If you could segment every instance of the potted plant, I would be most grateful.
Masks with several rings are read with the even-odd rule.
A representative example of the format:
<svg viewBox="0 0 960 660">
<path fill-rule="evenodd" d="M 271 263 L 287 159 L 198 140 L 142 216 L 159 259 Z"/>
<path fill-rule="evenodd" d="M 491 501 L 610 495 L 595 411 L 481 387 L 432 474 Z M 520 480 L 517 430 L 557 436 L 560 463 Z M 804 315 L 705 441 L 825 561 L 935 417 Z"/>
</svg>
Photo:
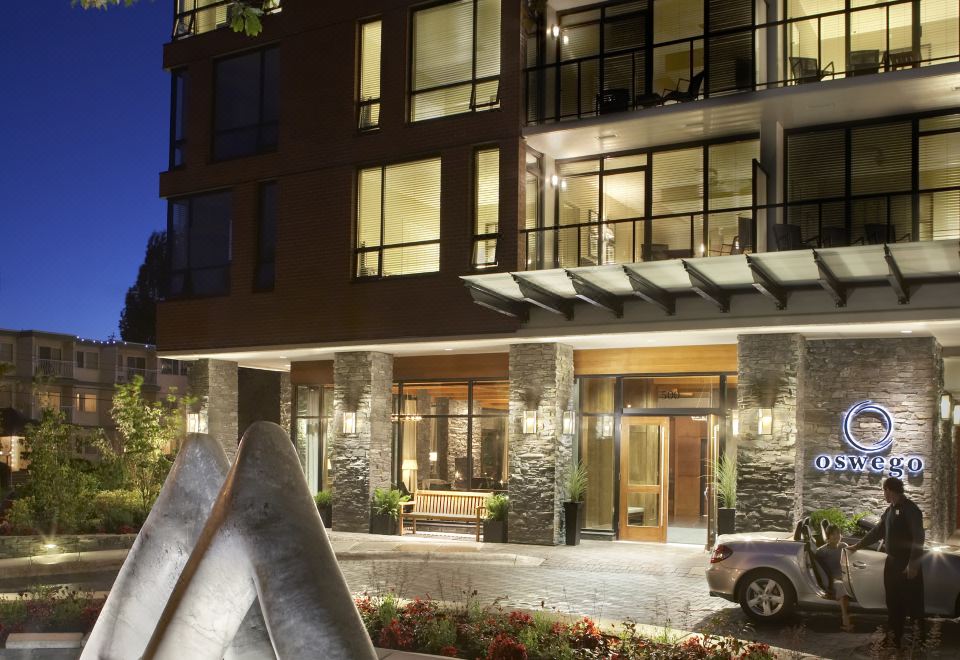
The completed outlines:
<svg viewBox="0 0 960 660">
<path fill-rule="evenodd" d="M 484 542 L 507 543 L 507 516 L 509 508 L 509 500 L 507 496 L 502 494 L 494 494 L 487 498 L 485 503 L 486 511 L 486 516 L 483 522 L 483 538 Z"/>
<path fill-rule="evenodd" d="M 370 530 L 371 534 L 396 535 L 398 531 L 398 522 L 401 509 L 401 503 L 410 500 L 409 495 L 403 495 L 399 489 L 385 489 L 377 488 L 374 492 L 372 503 Z"/>
<path fill-rule="evenodd" d="M 565 517 L 565 532 L 567 545 L 578 545 L 580 541 L 581 530 L 585 522 L 585 511 L 584 500 L 587 484 L 587 472 L 585 466 L 579 464 L 572 466 L 568 476 L 567 485 L 568 501 L 563 502 Z"/>
<path fill-rule="evenodd" d="M 332 527 L 332 494 L 330 490 L 320 490 L 314 497 L 315 502 L 324 525 L 327 529 Z"/>
<path fill-rule="evenodd" d="M 737 491 L 737 469 L 736 462 L 721 454 L 715 465 L 715 480 L 718 499 L 717 534 L 730 534 L 735 532 L 736 495 Z"/>
</svg>

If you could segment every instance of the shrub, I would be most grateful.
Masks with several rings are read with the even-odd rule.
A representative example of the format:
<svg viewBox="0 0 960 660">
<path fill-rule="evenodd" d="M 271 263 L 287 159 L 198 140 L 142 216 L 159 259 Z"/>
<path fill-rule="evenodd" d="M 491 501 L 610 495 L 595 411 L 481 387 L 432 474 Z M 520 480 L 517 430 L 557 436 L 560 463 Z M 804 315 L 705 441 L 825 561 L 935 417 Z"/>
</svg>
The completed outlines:
<svg viewBox="0 0 960 660">
<path fill-rule="evenodd" d="M 410 499 L 410 495 L 403 495 L 399 490 L 393 489 L 385 489 L 375 488 L 372 504 L 373 512 L 378 515 L 388 515 L 397 520 L 399 516 L 402 502 L 406 502 Z"/>
<path fill-rule="evenodd" d="M 487 498 L 485 502 L 486 512 L 486 519 L 493 521 L 506 521 L 509 508 L 509 500 L 508 496 L 500 494 L 494 494 Z"/>
<path fill-rule="evenodd" d="M 736 508 L 737 484 L 737 468 L 736 461 L 729 458 L 725 455 L 721 455 L 715 463 L 715 482 L 718 495 L 725 508 Z"/>
<path fill-rule="evenodd" d="M 825 520 L 828 525 L 837 525 L 840 529 L 843 536 L 853 536 L 862 535 L 856 523 L 862 518 L 868 514 L 868 512 L 861 512 L 848 517 L 844 512 L 837 508 L 814 510 L 810 515 L 811 524 L 815 530 L 819 529 L 821 521 Z"/>
<path fill-rule="evenodd" d="M 123 533 L 122 529 L 129 528 L 137 529 L 143 525 L 147 514 L 144 510 L 140 492 L 129 490 L 110 490 L 98 492 L 93 499 L 93 508 L 97 528 L 109 533 Z M 152 501 L 147 510 L 152 507 Z"/>
<path fill-rule="evenodd" d="M 33 533 L 35 527 L 33 509 L 33 497 L 28 496 L 13 501 L 11 506 L 7 513 L 7 521 L 9 525 L 10 532 L 16 534 L 28 534 Z"/>
<path fill-rule="evenodd" d="M 331 506 L 332 500 L 332 494 L 330 490 L 321 490 L 315 494 L 314 499 L 317 506 L 321 508 L 327 507 Z"/>
</svg>

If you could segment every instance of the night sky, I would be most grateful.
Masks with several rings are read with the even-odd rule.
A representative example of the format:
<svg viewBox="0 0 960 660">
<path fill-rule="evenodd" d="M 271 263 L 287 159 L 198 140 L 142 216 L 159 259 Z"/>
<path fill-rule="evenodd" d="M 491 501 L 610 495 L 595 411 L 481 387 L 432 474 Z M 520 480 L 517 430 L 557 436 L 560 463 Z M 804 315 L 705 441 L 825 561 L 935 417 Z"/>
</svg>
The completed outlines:
<svg viewBox="0 0 960 660">
<path fill-rule="evenodd" d="M 106 11 L 73 9 L 69 0 L 22 0 L 3 3 L 0 69 L 3 89 L 0 107 L 0 202 L 0 328 L 47 330 L 101 340 L 116 332 L 126 289 L 134 283 L 150 232 L 166 227 L 165 203 L 158 198 L 158 173 L 167 166 L 170 81 L 162 66 L 162 45 L 170 39 L 174 0 L 141 0 L 131 8 L 113 7 Z"/>
</svg>

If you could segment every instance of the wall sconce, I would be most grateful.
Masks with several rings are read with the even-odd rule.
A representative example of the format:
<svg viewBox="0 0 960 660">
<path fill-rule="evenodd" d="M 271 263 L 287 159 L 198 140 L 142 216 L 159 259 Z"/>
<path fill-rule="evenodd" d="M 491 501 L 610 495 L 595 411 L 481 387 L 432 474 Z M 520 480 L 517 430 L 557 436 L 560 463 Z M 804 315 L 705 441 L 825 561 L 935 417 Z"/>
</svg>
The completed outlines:
<svg viewBox="0 0 960 660">
<path fill-rule="evenodd" d="M 524 411 L 523 415 L 522 432 L 525 434 L 535 434 L 537 431 L 537 427 L 538 415 L 536 410 Z"/>
<path fill-rule="evenodd" d="M 356 434 L 356 412 L 343 412 L 342 431 L 345 434 Z"/>
<path fill-rule="evenodd" d="M 772 435 L 772 423 L 773 413 L 772 408 L 760 408 L 758 411 L 758 435 Z"/>
<path fill-rule="evenodd" d="M 945 393 L 941 395 L 940 402 L 940 414 L 941 420 L 945 421 L 950 419 L 951 413 L 951 397 L 949 393 Z"/>
<path fill-rule="evenodd" d="M 960 427 L 960 404 L 955 404 L 953 410 L 953 418 L 952 416 L 953 425 Z"/>
<path fill-rule="evenodd" d="M 555 38 L 559 37 L 560 33 L 560 27 L 557 25 L 553 25 L 550 32 L 553 37 Z"/>
<path fill-rule="evenodd" d="M 554 174 L 550 177 L 551 186 L 552 185 L 553 187 L 557 187 L 559 183 L 559 179 L 558 175 Z"/>
<path fill-rule="evenodd" d="M 575 425 L 575 417 L 573 411 L 564 411 L 562 419 L 562 434 L 567 435 L 571 435 L 574 433 Z"/>
<path fill-rule="evenodd" d="M 206 411 L 199 411 L 197 412 L 187 413 L 187 429 L 188 433 L 208 433 L 208 416 Z"/>
<path fill-rule="evenodd" d="M 598 429 L 600 437 L 612 437 L 613 435 L 614 419 L 612 415 L 604 415 L 599 418 Z"/>
<path fill-rule="evenodd" d="M 735 438 L 739 435 L 739 411 L 734 409 L 731 413 L 731 425 L 732 434 Z"/>
<path fill-rule="evenodd" d="M 429 453 L 429 460 L 432 464 L 433 463 L 437 462 L 438 457 L 438 453 L 436 451 L 432 451 L 430 452 Z"/>
</svg>

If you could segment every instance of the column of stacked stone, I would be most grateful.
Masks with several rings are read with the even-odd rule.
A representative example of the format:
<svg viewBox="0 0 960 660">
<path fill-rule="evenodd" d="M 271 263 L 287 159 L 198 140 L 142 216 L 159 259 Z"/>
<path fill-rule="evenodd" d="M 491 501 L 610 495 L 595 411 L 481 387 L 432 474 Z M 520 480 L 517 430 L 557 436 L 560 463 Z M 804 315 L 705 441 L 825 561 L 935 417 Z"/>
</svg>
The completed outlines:
<svg viewBox="0 0 960 660">
<path fill-rule="evenodd" d="M 330 458 L 332 466 L 333 516 L 336 530 L 363 532 L 369 531 L 371 498 L 375 488 L 390 488 L 393 435 L 391 418 L 392 402 L 393 359 L 391 355 L 377 352 L 349 352 L 334 354 L 334 412 Z M 356 412 L 356 433 L 343 433 L 344 413 Z"/>
<path fill-rule="evenodd" d="M 561 434 L 563 412 L 572 409 L 574 385 L 573 352 L 570 346 L 555 343 L 511 345 L 509 360 L 509 484 L 510 510 L 508 519 L 509 541 L 516 543 L 551 545 L 562 542 L 563 501 L 565 497 L 565 482 L 573 460 L 572 436 Z M 537 410 L 538 426 L 536 433 L 523 433 L 524 411 Z"/>
<path fill-rule="evenodd" d="M 223 447 L 229 459 L 232 463 L 236 455 L 239 438 L 238 425 L 238 366 L 236 362 L 208 359 L 194 361 L 189 378 L 190 395 L 198 400 L 191 411 L 206 415 L 209 434 L 215 438 Z"/>
</svg>

